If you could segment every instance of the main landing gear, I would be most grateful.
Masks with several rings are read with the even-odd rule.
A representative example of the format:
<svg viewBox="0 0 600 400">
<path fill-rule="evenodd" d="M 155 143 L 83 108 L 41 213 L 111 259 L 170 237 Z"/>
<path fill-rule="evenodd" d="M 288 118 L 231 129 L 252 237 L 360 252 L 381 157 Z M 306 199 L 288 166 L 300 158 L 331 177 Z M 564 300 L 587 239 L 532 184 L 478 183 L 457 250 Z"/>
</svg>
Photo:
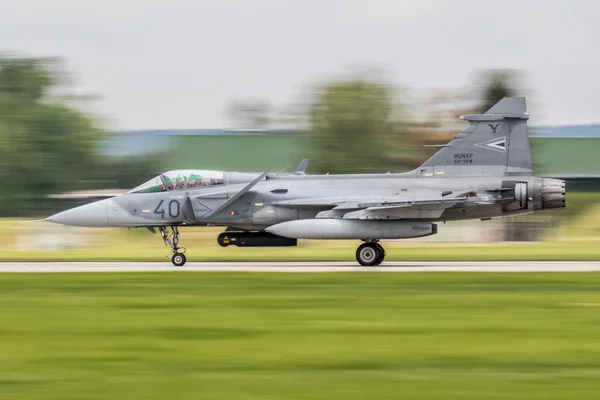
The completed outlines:
<svg viewBox="0 0 600 400">
<path fill-rule="evenodd" d="M 179 246 L 179 236 L 180 236 L 177 225 L 171 227 L 172 232 L 170 234 L 167 227 L 159 227 L 160 234 L 166 246 L 171 247 L 171 251 L 173 254 L 171 258 L 172 263 L 176 266 L 182 266 L 186 263 L 185 248 Z"/>
<path fill-rule="evenodd" d="M 360 265 L 365 266 L 375 266 L 380 265 L 383 261 L 385 257 L 385 251 L 383 247 L 379 244 L 378 240 L 370 240 L 359 246 L 356 252 L 356 258 Z"/>
</svg>

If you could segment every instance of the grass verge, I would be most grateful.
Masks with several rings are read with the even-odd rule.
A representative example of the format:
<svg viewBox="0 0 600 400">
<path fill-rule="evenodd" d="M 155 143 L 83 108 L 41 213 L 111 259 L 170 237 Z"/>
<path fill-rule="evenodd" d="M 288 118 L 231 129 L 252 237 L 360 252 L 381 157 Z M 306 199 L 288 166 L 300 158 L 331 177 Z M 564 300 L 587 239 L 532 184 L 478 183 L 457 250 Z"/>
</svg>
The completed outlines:
<svg viewBox="0 0 600 400">
<path fill-rule="evenodd" d="M 427 243 L 410 244 L 394 242 L 388 243 L 383 242 L 387 254 L 386 261 L 508 261 L 515 260 L 526 261 L 600 261 L 600 247 L 597 241 L 570 241 L 568 242 L 542 242 L 479 244 L 447 244 Z M 354 261 L 356 247 L 361 242 L 355 241 L 325 243 L 287 248 L 239 248 L 235 247 L 221 248 L 213 245 L 209 247 L 188 247 L 188 261 L 262 261 L 266 262 L 289 261 Z M 155 247 L 138 249 L 132 246 L 128 249 L 123 247 L 98 249 L 51 251 L 27 251 L 5 250 L 0 254 L 0 261 L 167 261 L 168 249 L 160 243 Z"/>
<path fill-rule="evenodd" d="M 0 397 L 36 399 L 153 399 L 176 398 L 217 399 L 431 399 L 596 399 L 600 389 L 600 343 L 597 339 L 600 322 L 600 274 L 488 274 L 466 273 L 406 274 L 256 274 L 180 273 L 155 274 L 57 274 L 45 275 L 3 274 L 0 283 L 2 310 L 0 314 Z"/>
</svg>

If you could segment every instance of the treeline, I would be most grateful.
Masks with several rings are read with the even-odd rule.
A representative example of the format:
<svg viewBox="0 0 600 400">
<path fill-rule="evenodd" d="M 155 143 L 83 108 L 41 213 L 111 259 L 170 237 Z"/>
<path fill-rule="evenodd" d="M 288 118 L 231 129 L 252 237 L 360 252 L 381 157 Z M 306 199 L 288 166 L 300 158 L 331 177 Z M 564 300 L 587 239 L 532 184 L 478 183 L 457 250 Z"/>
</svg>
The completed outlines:
<svg viewBox="0 0 600 400">
<path fill-rule="evenodd" d="M 89 100 L 81 96 L 76 96 L 69 92 L 71 79 L 60 60 L 49 58 L 28 58 L 8 56 L 0 56 L 0 181 L 2 185 L 0 192 L 0 215 L 41 215 L 51 204 L 48 195 L 74 190 L 91 189 L 113 184 L 116 176 L 122 181 L 138 181 L 141 175 L 146 175 L 147 164 L 138 160 L 112 159 L 103 158 L 98 150 L 103 141 L 110 133 L 103 129 L 102 121 L 84 111 Z"/>
<path fill-rule="evenodd" d="M 266 102 L 255 99 L 239 101 L 238 106 L 230 109 L 233 125 L 239 128 L 265 129 L 281 122 L 292 121 L 310 134 L 312 153 L 311 172 L 328 173 L 347 173 L 401 171 L 416 167 L 438 149 L 426 148 L 423 144 L 444 143 L 458 130 L 452 128 L 461 114 L 486 111 L 503 97 L 519 95 L 520 73 L 510 70 L 489 70 L 479 72 L 468 87 L 444 93 L 431 93 L 429 99 L 415 108 L 408 92 L 377 74 L 364 74 L 333 77 L 310 87 L 303 99 L 293 107 L 284 109 L 284 113 L 270 113 Z"/>
</svg>

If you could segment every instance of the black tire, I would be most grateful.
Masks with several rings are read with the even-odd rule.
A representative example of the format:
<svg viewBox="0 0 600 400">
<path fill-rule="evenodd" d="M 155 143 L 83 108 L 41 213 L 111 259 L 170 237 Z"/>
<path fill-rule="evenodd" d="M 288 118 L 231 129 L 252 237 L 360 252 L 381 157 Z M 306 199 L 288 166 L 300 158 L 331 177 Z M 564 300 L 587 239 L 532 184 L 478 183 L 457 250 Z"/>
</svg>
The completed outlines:
<svg viewBox="0 0 600 400">
<path fill-rule="evenodd" d="M 377 247 L 379 251 L 379 256 L 375 265 L 379 265 L 384 261 L 386 253 L 384 248 L 379 244 L 376 244 Z"/>
<path fill-rule="evenodd" d="M 358 247 L 356 254 L 356 258 L 360 265 L 365 266 L 372 266 L 377 265 L 378 261 L 381 256 L 381 253 L 379 249 L 376 244 L 370 243 L 365 243 Z"/>
<path fill-rule="evenodd" d="M 172 257 L 172 261 L 173 265 L 178 266 L 178 267 L 183 266 L 186 262 L 186 257 L 184 254 L 180 253 L 175 253 Z"/>
</svg>

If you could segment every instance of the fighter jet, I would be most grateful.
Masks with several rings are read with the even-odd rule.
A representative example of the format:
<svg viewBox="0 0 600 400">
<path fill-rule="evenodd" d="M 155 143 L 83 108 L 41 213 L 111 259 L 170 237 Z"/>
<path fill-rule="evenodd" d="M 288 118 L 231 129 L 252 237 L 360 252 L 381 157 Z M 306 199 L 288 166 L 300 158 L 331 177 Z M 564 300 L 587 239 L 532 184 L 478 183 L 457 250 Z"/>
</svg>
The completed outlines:
<svg viewBox="0 0 600 400">
<path fill-rule="evenodd" d="M 180 246 L 179 227 L 196 226 L 223 226 L 227 229 L 216 238 L 220 246 L 296 246 L 298 239 L 353 239 L 362 241 L 356 252 L 356 260 L 363 266 L 377 266 L 385 259 L 385 251 L 379 240 L 413 238 L 437 234 L 437 222 L 472 219 L 487 220 L 496 217 L 520 215 L 548 209 L 565 207 L 565 181 L 533 176 L 527 125 L 526 98 L 504 98 L 484 114 L 472 114 L 459 117 L 470 124 L 465 130 L 455 136 L 420 167 L 407 173 L 306 175 L 308 160 L 304 160 L 294 173 L 250 173 L 207 170 L 176 170 L 166 172 L 123 194 L 64 211 L 49 217 L 48 221 L 66 225 L 93 227 L 144 227 L 153 232 L 159 231 L 165 245 L 171 248 L 171 261 L 177 267 L 186 263 L 185 248 Z"/>
</svg>

